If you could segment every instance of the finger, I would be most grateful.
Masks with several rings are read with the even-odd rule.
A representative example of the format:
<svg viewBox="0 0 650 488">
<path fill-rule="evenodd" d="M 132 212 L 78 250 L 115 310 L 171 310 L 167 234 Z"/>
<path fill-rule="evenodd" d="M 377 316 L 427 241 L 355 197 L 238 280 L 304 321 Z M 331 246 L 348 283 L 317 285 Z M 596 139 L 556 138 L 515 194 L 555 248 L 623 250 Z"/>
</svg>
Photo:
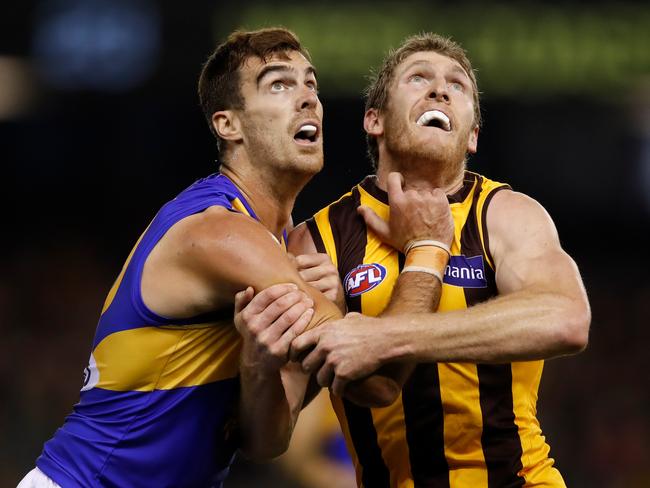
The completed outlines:
<svg viewBox="0 0 650 488">
<path fill-rule="evenodd" d="M 327 363 L 325 363 L 320 369 L 316 375 L 316 379 L 318 383 L 321 387 L 327 388 L 331 385 L 333 380 L 335 376 L 334 373 L 333 366 Z"/>
<path fill-rule="evenodd" d="M 245 289 L 239 292 L 235 296 L 235 313 L 238 314 L 250 303 L 254 296 L 254 289 L 250 286 Z"/>
<path fill-rule="evenodd" d="M 304 300 L 309 302 L 308 306 L 313 306 L 313 300 L 305 295 L 305 293 L 299 290 L 295 290 L 282 296 L 268 305 L 265 309 L 252 314 L 253 318 L 248 321 L 252 323 L 253 328 L 259 330 L 263 330 L 272 328 L 274 323 L 285 313 L 291 309 L 295 305 Z M 274 341 L 280 334 L 270 330 L 273 336 Z"/>
<path fill-rule="evenodd" d="M 289 252 L 286 253 L 286 254 L 289 260 L 293 266 L 297 268 L 298 267 L 295 255 Z"/>
<path fill-rule="evenodd" d="M 332 382 L 331 387 L 332 392 L 335 396 L 340 397 L 344 397 L 345 388 L 349 382 L 345 380 L 338 376 L 335 376 Z"/>
<path fill-rule="evenodd" d="M 322 265 L 331 263 L 331 260 L 327 254 L 323 253 L 312 253 L 306 254 L 299 255 L 295 257 L 298 269 L 302 269 L 320 266 Z"/>
<path fill-rule="evenodd" d="M 310 322 L 314 314 L 314 309 L 310 307 L 304 310 L 300 316 L 295 320 L 293 320 L 291 326 L 287 328 L 280 339 L 289 352 L 290 350 L 292 341 L 302 333 Z"/>
<path fill-rule="evenodd" d="M 303 372 L 307 373 L 311 373 L 319 371 L 322 368 L 326 358 L 326 352 L 316 347 L 305 356 L 301 363 Z"/>
<path fill-rule="evenodd" d="M 339 279 L 337 270 L 333 266 L 328 264 L 315 267 L 301 270 L 300 269 L 299 273 L 302 279 L 313 287 L 315 282 L 328 278 L 332 281 L 336 281 Z"/>
<path fill-rule="evenodd" d="M 248 306 L 248 311 L 254 314 L 258 314 L 264 310 L 277 300 L 286 295 L 297 290 L 298 289 L 297 285 L 290 283 L 286 283 L 282 284 L 277 284 L 263 290 L 256 295 L 250 302 Z"/>
<path fill-rule="evenodd" d="M 397 172 L 390 172 L 387 178 L 387 189 L 389 204 L 393 199 L 402 197 L 403 193 L 403 187 L 404 179 L 401 173 Z"/>
<path fill-rule="evenodd" d="M 295 323 L 301 319 L 307 310 L 312 310 L 313 315 L 313 300 L 309 299 L 305 299 L 294 304 L 279 316 L 268 329 L 269 337 L 267 338 L 272 341 L 276 341 L 288 331 L 292 328 Z M 295 334 L 288 342 L 290 342 L 299 334 Z"/>
<path fill-rule="evenodd" d="M 291 361 L 296 361 L 301 360 L 302 362 L 301 356 L 318 343 L 320 332 L 318 326 L 317 328 L 311 329 L 303 333 L 294 339 L 291 344 L 290 357 Z"/>
<path fill-rule="evenodd" d="M 383 241 L 387 240 L 390 235 L 390 231 L 389 224 L 380 217 L 369 207 L 362 205 L 357 208 L 358 213 L 361 214 L 368 228 L 378 236 Z"/>
</svg>

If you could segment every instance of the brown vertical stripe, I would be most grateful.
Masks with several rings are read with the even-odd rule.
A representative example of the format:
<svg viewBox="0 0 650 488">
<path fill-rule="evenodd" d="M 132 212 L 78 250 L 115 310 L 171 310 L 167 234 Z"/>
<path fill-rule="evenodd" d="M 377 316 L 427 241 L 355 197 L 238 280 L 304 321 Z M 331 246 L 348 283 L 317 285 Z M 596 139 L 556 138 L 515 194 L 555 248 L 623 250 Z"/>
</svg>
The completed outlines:
<svg viewBox="0 0 650 488">
<path fill-rule="evenodd" d="M 360 204 L 360 192 L 356 186 L 351 192 L 350 196 L 345 197 L 330 206 L 329 219 L 337 255 L 339 272 L 342 281 L 348 272 L 358 265 L 363 263 L 367 239 L 365 222 L 361 216 L 357 213 L 357 209 Z M 360 308 L 360 297 L 356 297 L 352 301 L 359 301 L 357 307 Z M 348 302 L 348 309 L 352 310 Z"/>
<path fill-rule="evenodd" d="M 480 401 L 483 423 L 483 429 L 481 441 L 488 474 L 488 488 L 511 488 L 523 486 L 525 482 L 524 478 L 517 475 L 522 468 L 521 458 L 522 449 L 514 414 L 512 392 L 512 373 L 510 364 L 493 365 L 479 364 L 477 370 L 479 381 Z"/>
<path fill-rule="evenodd" d="M 461 232 L 460 245 L 460 253 L 468 258 L 473 257 L 478 255 L 483 256 L 484 274 L 488 285 L 484 288 L 464 288 L 465 299 L 468 307 L 487 300 L 497 294 L 494 271 L 488 266 L 483 252 L 476 213 L 478 200 L 481 194 L 483 178 L 478 176 L 479 179 L 472 197 L 472 204 L 465 224 Z"/>
<path fill-rule="evenodd" d="M 437 363 L 419 364 L 403 387 L 402 398 L 405 420 L 406 436 L 409 448 L 409 457 L 414 484 L 417 488 L 449 488 L 449 469 L 444 450 L 444 420 Z"/>
<path fill-rule="evenodd" d="M 343 281 L 348 272 L 364 262 L 367 240 L 367 233 L 364 219 L 357 214 L 357 208 L 360 203 L 359 189 L 355 187 L 352 191 L 350 196 L 342 199 L 330 206 L 329 217 L 337 254 L 339 273 Z M 390 488 L 390 474 L 381 453 L 377 438 L 377 434 L 370 409 L 358 406 L 343 398 L 343 404 L 352 442 L 361 466 L 361 477 L 364 486 L 368 488 Z M 361 296 L 350 298 L 346 296 L 348 311 L 361 312 Z"/>
<path fill-rule="evenodd" d="M 484 251 L 487 258 L 489 262 L 494 263 L 494 261 L 490 251 L 489 242 L 489 234 L 487 228 L 486 217 L 488 208 L 491 200 L 498 191 L 507 189 L 511 191 L 511 187 L 508 185 L 503 185 L 505 186 L 498 187 L 491 191 L 491 192 L 485 199 L 482 210 L 481 214 L 482 230 L 484 241 Z"/>
<path fill-rule="evenodd" d="M 483 425 L 481 440 L 487 471 L 489 488 L 505 488 L 523 486 L 525 480 L 517 474 L 522 468 L 521 458 L 522 449 L 513 409 L 511 364 L 493 365 L 478 364 L 477 369 L 481 410 Z M 485 252 L 481 244 L 477 215 L 477 204 L 482 188 L 482 176 L 473 196 L 471 212 L 461 234 L 461 253 L 467 257 L 483 255 L 484 273 L 488 285 L 484 288 L 464 288 L 467 307 L 480 303 L 497 294 L 494 271 L 487 263 Z M 484 239 L 487 244 L 487 232 L 484 228 Z"/>
<path fill-rule="evenodd" d="M 319 253 L 326 253 L 325 245 L 318 229 L 318 227 L 313 217 L 306 220 L 306 224 L 311 235 L 316 248 Z"/>
<path fill-rule="evenodd" d="M 409 447 L 409 460 L 415 487 L 438 488 L 449 488 L 449 481 L 448 464 L 445 456 L 444 447 L 443 414 L 437 363 L 419 364 L 403 387 L 402 398 L 407 443 Z M 398 253 L 399 270 L 403 269 L 405 258 L 404 254 Z"/>
</svg>

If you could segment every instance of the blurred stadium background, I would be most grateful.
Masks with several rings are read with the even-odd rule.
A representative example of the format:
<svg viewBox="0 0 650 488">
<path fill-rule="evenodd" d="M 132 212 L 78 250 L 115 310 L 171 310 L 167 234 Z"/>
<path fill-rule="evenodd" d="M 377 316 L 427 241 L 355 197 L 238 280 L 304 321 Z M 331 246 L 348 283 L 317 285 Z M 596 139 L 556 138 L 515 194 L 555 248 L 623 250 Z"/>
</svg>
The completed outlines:
<svg viewBox="0 0 650 488">
<path fill-rule="evenodd" d="M 325 113 L 326 169 L 312 181 L 299 200 L 293 220 L 300 221 L 353 185 L 371 169 L 364 152 L 361 93 L 369 67 L 376 66 L 387 48 L 413 32 L 429 30 L 452 36 L 465 45 L 478 72 L 485 122 L 470 168 L 538 198 L 555 219 L 563 244 L 581 268 L 594 311 L 589 349 L 577 357 L 548 361 L 540 393 L 539 416 L 560 470 L 571 487 L 650 487 L 650 321 L 650 5 L 646 2 L 404 2 L 237 2 L 125 0 L 46 0 L 4 3 L 0 17 L 0 149 L 3 220 L 0 248 L 0 325 L 2 333 L 0 371 L 0 486 L 15 486 L 75 402 L 101 303 L 130 249 L 159 206 L 197 178 L 215 171 L 216 149 L 198 106 L 195 87 L 201 63 L 219 40 L 236 27 L 255 28 L 279 24 L 295 30 L 310 50 L 318 70 Z M 294 486 L 274 468 L 238 463 L 229 486 Z"/>
</svg>

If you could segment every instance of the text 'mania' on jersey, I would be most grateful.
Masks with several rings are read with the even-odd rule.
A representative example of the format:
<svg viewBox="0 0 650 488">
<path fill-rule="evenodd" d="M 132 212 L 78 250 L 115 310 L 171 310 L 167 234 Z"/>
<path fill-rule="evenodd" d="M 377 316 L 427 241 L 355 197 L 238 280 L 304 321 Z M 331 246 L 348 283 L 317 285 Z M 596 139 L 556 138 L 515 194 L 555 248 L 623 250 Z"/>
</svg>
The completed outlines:
<svg viewBox="0 0 650 488">
<path fill-rule="evenodd" d="M 345 292 L 350 297 L 355 297 L 373 289 L 381 283 L 386 276 L 386 268 L 380 264 L 374 263 L 364 264 L 359 265 L 350 271 L 346 276 L 344 280 Z"/>
<path fill-rule="evenodd" d="M 483 256 L 479 255 L 467 258 L 463 255 L 452 255 L 445 270 L 444 279 L 444 283 L 455 286 L 467 288 L 483 288 L 487 287 L 487 281 L 485 277 L 485 272 Z"/>
</svg>

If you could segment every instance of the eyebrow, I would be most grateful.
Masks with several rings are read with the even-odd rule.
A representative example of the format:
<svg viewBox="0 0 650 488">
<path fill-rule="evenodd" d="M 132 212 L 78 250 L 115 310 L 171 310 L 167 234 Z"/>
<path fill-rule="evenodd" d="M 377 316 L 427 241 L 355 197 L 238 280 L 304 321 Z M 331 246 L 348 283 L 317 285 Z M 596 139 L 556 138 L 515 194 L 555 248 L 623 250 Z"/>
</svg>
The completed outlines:
<svg viewBox="0 0 650 488">
<path fill-rule="evenodd" d="M 411 69 L 416 66 L 421 65 L 428 68 L 431 67 L 430 62 L 422 60 L 418 60 L 411 63 L 404 69 L 404 74 Z M 467 78 L 470 82 L 472 80 L 467 73 L 462 67 L 457 64 L 453 64 L 452 71 L 461 74 Z"/>
<path fill-rule="evenodd" d="M 271 64 L 264 66 L 256 78 L 256 82 L 259 86 L 260 81 L 268 74 L 274 72 L 297 72 L 296 68 L 290 65 L 280 64 Z M 316 69 L 312 66 L 310 66 L 305 69 L 305 75 L 312 74 L 316 77 Z"/>
<path fill-rule="evenodd" d="M 452 69 L 452 71 L 456 72 L 463 75 L 464 77 L 468 78 L 469 81 L 471 81 L 471 79 L 465 69 L 458 65 L 454 65 L 454 66 Z"/>
</svg>

